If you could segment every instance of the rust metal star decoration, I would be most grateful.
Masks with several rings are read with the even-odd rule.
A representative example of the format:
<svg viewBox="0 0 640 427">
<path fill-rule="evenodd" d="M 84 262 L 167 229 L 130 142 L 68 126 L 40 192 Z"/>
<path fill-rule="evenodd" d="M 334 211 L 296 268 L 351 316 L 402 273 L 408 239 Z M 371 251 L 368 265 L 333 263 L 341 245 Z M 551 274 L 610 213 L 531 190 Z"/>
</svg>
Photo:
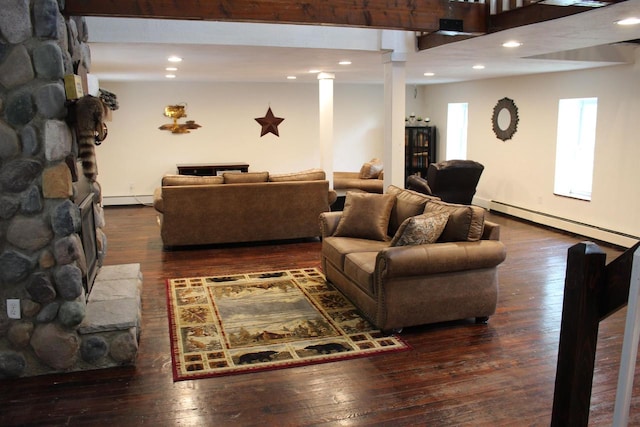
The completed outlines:
<svg viewBox="0 0 640 427">
<path fill-rule="evenodd" d="M 285 118 L 275 117 L 270 107 L 269 107 L 264 117 L 254 119 L 262 126 L 261 133 L 261 137 L 268 133 L 272 133 L 277 136 L 279 136 L 278 130 L 278 126 Z"/>
</svg>

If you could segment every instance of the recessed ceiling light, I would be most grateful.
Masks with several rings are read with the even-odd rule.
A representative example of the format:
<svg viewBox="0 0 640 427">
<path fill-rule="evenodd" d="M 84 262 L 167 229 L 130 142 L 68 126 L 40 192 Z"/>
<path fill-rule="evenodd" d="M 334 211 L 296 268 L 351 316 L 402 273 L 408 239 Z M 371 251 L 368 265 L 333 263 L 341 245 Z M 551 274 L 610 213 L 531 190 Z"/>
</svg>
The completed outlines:
<svg viewBox="0 0 640 427">
<path fill-rule="evenodd" d="M 321 70 L 316 69 L 312 69 L 308 71 L 309 73 L 316 74 L 321 72 Z"/>
<path fill-rule="evenodd" d="M 485 68 L 485 66 L 481 64 L 476 64 L 478 65 L 474 65 L 472 68 L 477 70 L 481 70 Z"/>
<path fill-rule="evenodd" d="M 508 41 L 502 44 L 503 47 L 512 48 L 518 47 L 522 45 L 522 43 L 514 40 L 510 41 Z"/>
<path fill-rule="evenodd" d="M 182 60 L 182 58 L 177 56 L 171 56 L 167 58 L 169 62 L 175 62 L 173 63 L 181 62 Z"/>
<path fill-rule="evenodd" d="M 168 71 L 176 71 L 179 69 L 176 67 L 166 67 L 165 70 Z"/>
<path fill-rule="evenodd" d="M 352 63 L 353 62 L 346 60 L 344 60 L 339 62 L 339 65 L 351 65 Z"/>
<path fill-rule="evenodd" d="M 431 72 L 426 72 L 425 71 L 424 76 L 430 77 L 435 75 L 435 73 Z"/>
<path fill-rule="evenodd" d="M 616 23 L 619 25 L 627 26 L 630 25 L 635 25 L 640 24 L 640 18 L 634 17 L 630 17 L 617 21 Z"/>
<path fill-rule="evenodd" d="M 169 79 L 173 79 L 176 78 L 176 75 L 172 74 L 168 74 L 164 76 Z"/>
<path fill-rule="evenodd" d="M 297 77 L 292 75 L 291 75 L 286 77 L 288 78 L 286 79 L 293 80 L 297 79 Z"/>
</svg>

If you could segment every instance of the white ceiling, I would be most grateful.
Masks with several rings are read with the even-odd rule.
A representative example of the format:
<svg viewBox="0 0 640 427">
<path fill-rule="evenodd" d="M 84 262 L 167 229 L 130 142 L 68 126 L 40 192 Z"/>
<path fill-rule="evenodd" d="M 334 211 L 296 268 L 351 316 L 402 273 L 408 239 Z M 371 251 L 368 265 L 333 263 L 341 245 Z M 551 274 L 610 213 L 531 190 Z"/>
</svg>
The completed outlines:
<svg viewBox="0 0 640 427">
<path fill-rule="evenodd" d="M 425 51 L 416 51 L 414 33 L 367 29 L 314 26 L 113 18 L 87 18 L 92 59 L 91 73 L 103 81 L 152 81 L 165 80 L 167 56 L 178 55 L 185 59 L 178 66 L 176 81 L 247 82 L 285 82 L 288 75 L 297 76 L 296 82 L 313 82 L 318 77 L 308 71 L 312 69 L 335 73 L 336 83 L 382 83 L 384 78 L 383 62 L 387 52 L 393 51 L 393 59 L 406 60 L 406 80 L 408 84 L 430 84 L 591 68 L 640 60 L 640 44 L 622 42 L 640 38 L 640 25 L 624 27 L 613 24 L 618 20 L 632 16 L 640 18 L 640 0 L 629 0 L 564 18 L 518 28 L 445 45 Z M 524 44 L 519 48 L 507 49 L 500 45 L 507 40 L 518 40 Z M 484 64 L 484 70 L 472 70 L 474 64 Z M 337 65 L 342 60 L 353 61 L 349 66 Z M 434 72 L 434 77 L 424 77 L 425 72 Z"/>
</svg>

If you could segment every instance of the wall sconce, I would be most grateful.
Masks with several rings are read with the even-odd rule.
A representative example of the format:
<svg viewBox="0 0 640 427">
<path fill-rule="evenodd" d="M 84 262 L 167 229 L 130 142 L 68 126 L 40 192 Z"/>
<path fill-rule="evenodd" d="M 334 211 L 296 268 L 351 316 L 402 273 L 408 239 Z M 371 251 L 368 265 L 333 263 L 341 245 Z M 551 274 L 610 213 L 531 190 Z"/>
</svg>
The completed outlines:
<svg viewBox="0 0 640 427">
<path fill-rule="evenodd" d="M 185 110 L 186 108 L 186 104 L 178 104 L 176 105 L 169 105 L 165 107 L 164 112 L 164 116 L 168 117 L 173 119 L 173 123 L 163 125 L 158 128 L 161 130 L 168 130 L 175 134 L 189 133 L 191 129 L 196 129 L 202 126 L 191 120 L 186 121 L 183 125 L 178 123 L 178 119 L 185 117 L 187 117 Z"/>
</svg>

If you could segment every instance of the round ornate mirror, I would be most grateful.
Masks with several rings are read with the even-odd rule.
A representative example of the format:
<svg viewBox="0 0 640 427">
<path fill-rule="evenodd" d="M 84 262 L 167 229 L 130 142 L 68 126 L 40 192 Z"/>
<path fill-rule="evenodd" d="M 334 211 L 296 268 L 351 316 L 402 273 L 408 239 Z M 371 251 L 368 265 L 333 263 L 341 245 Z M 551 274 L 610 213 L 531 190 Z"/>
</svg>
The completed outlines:
<svg viewBox="0 0 640 427">
<path fill-rule="evenodd" d="M 518 115 L 518 110 L 513 100 L 505 97 L 499 100 L 494 108 L 492 120 L 493 130 L 497 138 L 505 141 L 512 138 L 517 129 L 517 125 L 519 120 Z"/>
</svg>

